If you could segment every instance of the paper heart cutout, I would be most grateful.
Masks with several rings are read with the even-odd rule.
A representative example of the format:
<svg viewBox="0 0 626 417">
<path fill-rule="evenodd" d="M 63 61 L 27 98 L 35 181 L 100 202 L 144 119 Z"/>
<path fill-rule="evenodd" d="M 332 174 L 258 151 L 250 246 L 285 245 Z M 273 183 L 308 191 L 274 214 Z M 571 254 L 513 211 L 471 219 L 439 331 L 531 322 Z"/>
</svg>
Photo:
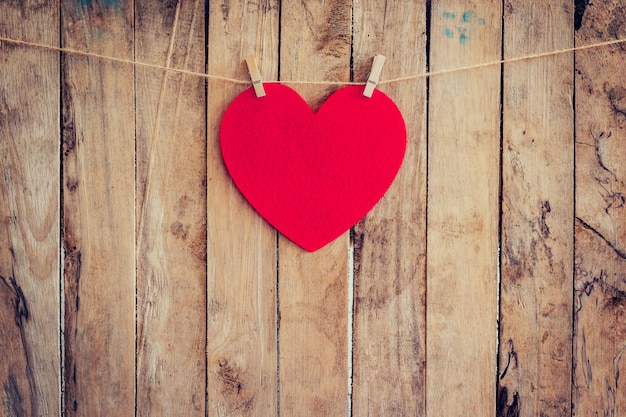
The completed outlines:
<svg viewBox="0 0 626 417">
<path fill-rule="evenodd" d="M 257 98 L 252 88 L 246 90 L 236 97 L 225 112 L 221 125 L 220 140 L 223 159 L 234 182 L 244 196 L 263 218 L 292 241 L 308 251 L 315 251 L 335 239 L 353 226 L 380 200 L 393 181 L 401 165 L 406 146 L 406 128 L 401 113 L 393 101 L 378 89 L 370 98 L 363 96 L 363 86 L 351 86 L 340 89 L 330 96 L 317 113 L 313 112 L 299 94 L 290 88 L 276 83 L 265 83 L 266 97 Z"/>
</svg>

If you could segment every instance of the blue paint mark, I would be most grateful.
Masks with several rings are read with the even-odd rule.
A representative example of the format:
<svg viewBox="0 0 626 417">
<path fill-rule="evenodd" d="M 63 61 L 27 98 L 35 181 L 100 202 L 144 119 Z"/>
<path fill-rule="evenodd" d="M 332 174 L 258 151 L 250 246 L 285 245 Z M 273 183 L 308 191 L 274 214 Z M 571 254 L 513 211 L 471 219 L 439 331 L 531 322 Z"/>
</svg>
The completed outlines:
<svg viewBox="0 0 626 417">
<path fill-rule="evenodd" d="M 457 35 L 461 45 L 466 45 L 473 36 L 479 30 L 486 26 L 486 19 L 479 17 L 474 10 L 466 10 L 461 14 L 457 14 L 447 11 L 442 12 L 441 17 L 449 21 L 450 27 L 444 27 L 443 30 L 444 35 L 449 39 L 456 39 Z"/>
<path fill-rule="evenodd" d="M 463 13 L 462 18 L 465 23 L 470 22 L 476 18 L 476 13 L 473 11 L 467 11 Z"/>
<path fill-rule="evenodd" d="M 77 0 L 77 7 L 82 9 L 86 8 L 90 6 L 94 3 L 98 3 L 101 7 L 106 8 L 112 8 L 116 10 L 121 10 L 121 5 L 120 0 Z"/>
<path fill-rule="evenodd" d="M 463 27 L 457 27 L 457 30 L 459 34 L 459 43 L 462 45 L 464 45 L 469 38 L 469 34 L 468 33 L 467 28 Z"/>
</svg>

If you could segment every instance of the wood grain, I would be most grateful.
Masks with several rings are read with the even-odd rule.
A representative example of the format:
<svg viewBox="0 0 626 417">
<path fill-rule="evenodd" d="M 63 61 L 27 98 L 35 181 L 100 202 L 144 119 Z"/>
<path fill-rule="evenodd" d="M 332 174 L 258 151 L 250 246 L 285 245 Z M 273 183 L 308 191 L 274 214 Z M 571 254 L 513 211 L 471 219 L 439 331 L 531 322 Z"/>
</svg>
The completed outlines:
<svg viewBox="0 0 626 417">
<path fill-rule="evenodd" d="M 387 55 L 382 79 L 419 75 L 379 86 L 400 106 L 408 126 L 408 147 L 403 167 L 387 195 L 352 231 L 311 255 L 276 233 L 247 203 L 230 180 L 219 151 L 219 126 L 226 107 L 247 85 L 31 46 L 0 41 L 0 416 L 394 416 L 619 416 L 626 407 L 623 383 L 626 334 L 626 93 L 623 71 L 626 45 L 614 45 L 419 78 L 420 74 L 569 48 L 626 38 L 626 9 L 622 1 L 438 0 L 428 2 L 356 0 L 347 1 L 77 0 L 60 2 L 0 0 L 0 36 L 202 73 L 246 79 L 245 55 L 255 54 L 265 80 L 289 80 L 315 111 L 340 86 L 300 84 L 296 81 L 364 81 L 374 54 Z M 498 248 L 502 274 L 498 282 Z"/>
<path fill-rule="evenodd" d="M 232 182 L 223 163 L 219 146 L 219 125 L 227 105 L 247 86 L 229 84 L 218 81 L 208 81 L 208 211 L 207 306 L 208 328 L 208 416 L 269 416 L 277 414 L 278 394 L 277 380 L 276 299 L 276 233 L 247 203 Z M 243 79 L 248 76 L 243 57 L 254 52 L 265 80 L 278 77 L 278 1 L 271 0 L 247 4 L 240 2 L 209 1 L 208 72 Z"/>
<path fill-rule="evenodd" d="M 572 278 L 573 240 L 573 173 L 574 167 L 573 129 L 573 53 L 506 64 L 503 75 L 502 235 L 502 265 L 501 284 L 498 416 L 523 415 L 562 416 L 570 414 L 571 372 Z M 573 7 L 559 0 L 544 2 L 522 1 L 508 1 L 504 11 L 504 59 L 573 47 Z"/>
<path fill-rule="evenodd" d="M 348 409 L 348 262 L 349 234 L 347 233 L 325 247 L 313 253 L 308 253 L 281 236 L 279 240 L 279 329 L 280 409 L 281 415 L 292 416 L 314 415 L 319 416 L 344 416 Z M 350 2 L 336 0 L 327 2 L 306 1 L 300 2 L 283 2 L 281 12 L 280 79 L 311 81 L 349 81 L 352 8 Z M 298 85 L 296 89 L 315 111 L 336 88 L 332 86 L 312 86 Z"/>
<path fill-rule="evenodd" d="M 575 52 L 576 102 L 576 169 L 575 290 L 574 321 L 573 416 L 597 415 L 608 416 L 622 415 L 626 406 L 626 399 L 620 378 L 625 372 L 623 356 L 626 346 L 626 287 L 623 282 L 626 275 L 626 141 L 626 90 L 622 68 L 626 55 L 626 46 L 620 45 Z M 580 11 L 580 19 L 575 39 L 577 47 L 610 40 L 626 38 L 626 7 L 621 1 L 607 1 L 600 3 L 589 3 L 585 9 Z"/>
<path fill-rule="evenodd" d="M 427 415 L 494 415 L 495 401 L 497 277 L 499 161 L 500 123 L 500 67 L 492 66 L 430 78 L 429 87 L 428 156 L 427 365 L 426 395 Z M 501 38 L 501 3 L 493 1 L 485 2 L 433 1 L 431 15 L 430 70 L 435 71 L 493 61 L 500 58 Z"/>
<path fill-rule="evenodd" d="M 131 65 L 74 55 L 64 54 L 62 71 L 63 232 L 65 303 L 65 412 L 67 416 L 133 416 L 135 412 L 135 208 L 134 71 Z M 72 2 L 62 4 L 62 26 L 63 46 L 104 55 L 128 59 L 133 58 L 133 5 L 131 1 Z"/>
<path fill-rule="evenodd" d="M 35 384 L 50 378 L 45 375 L 35 375 L 31 366 L 29 354 L 27 350 L 28 346 L 25 341 L 24 323 L 31 317 L 22 290 L 17 284 L 13 277 L 0 276 L 0 295 L 2 302 L 0 306 L 0 348 L 3 353 L 4 357 L 0 364 L 0 376 L 2 380 L 2 391 L 0 392 L 1 406 L 0 410 L 3 416 L 16 417 L 35 415 L 38 409 L 36 392 L 33 388 Z M 60 391 L 57 390 L 57 404 L 60 403 Z"/>
<path fill-rule="evenodd" d="M 206 362 L 206 96 L 205 81 L 201 78 L 164 71 L 138 67 L 136 71 L 137 233 L 137 416 L 205 416 Z M 138 61 L 203 73 L 205 65 L 205 3 L 199 0 L 186 2 L 174 1 L 159 3 L 141 0 L 135 3 L 135 56 Z"/>
<path fill-rule="evenodd" d="M 59 53 L 1 43 L 0 49 L 0 319 L 0 416 L 17 416 L 60 415 L 60 391 L 60 284 L 59 251 L 60 229 L 59 210 L 60 164 L 58 156 L 60 131 L 59 68 Z M 40 5 L 30 2 L 0 2 L 0 35 L 51 45 L 59 45 L 58 21 L 58 2 L 53 1 Z"/>
<path fill-rule="evenodd" d="M 354 229 L 354 312 L 352 412 L 356 416 L 381 416 L 386 415 L 425 416 L 425 325 L 426 197 L 426 80 L 421 79 L 397 84 L 383 84 L 379 87 L 394 100 L 402 112 L 407 126 L 407 150 L 402 167 L 392 186 L 378 204 Z M 426 6 L 424 2 L 385 2 L 354 1 L 354 35 L 353 40 L 355 80 L 360 81 L 366 80 L 373 56 L 379 53 L 389 57 L 383 71 L 382 80 L 426 72 Z M 411 27 L 411 36 L 398 29 Z"/>
</svg>

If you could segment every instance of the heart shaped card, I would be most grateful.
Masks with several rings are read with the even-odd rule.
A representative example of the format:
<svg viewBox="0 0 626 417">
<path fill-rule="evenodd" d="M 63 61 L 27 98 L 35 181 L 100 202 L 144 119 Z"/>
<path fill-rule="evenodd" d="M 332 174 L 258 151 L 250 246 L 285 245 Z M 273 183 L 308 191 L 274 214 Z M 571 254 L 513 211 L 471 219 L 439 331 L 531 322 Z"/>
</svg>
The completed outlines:
<svg viewBox="0 0 626 417">
<path fill-rule="evenodd" d="M 352 227 L 380 200 L 393 181 L 402 163 L 406 146 L 406 129 L 402 114 L 392 100 L 379 90 L 375 90 L 371 98 L 363 96 L 363 86 L 344 87 L 332 94 L 315 114 L 297 92 L 286 86 L 275 83 L 264 83 L 266 96 L 257 98 L 252 87 L 247 89 L 234 99 L 224 114 L 220 130 L 220 143 L 224 162 L 235 184 L 254 209 L 282 234 L 304 249 L 314 251 L 334 240 Z"/>
</svg>

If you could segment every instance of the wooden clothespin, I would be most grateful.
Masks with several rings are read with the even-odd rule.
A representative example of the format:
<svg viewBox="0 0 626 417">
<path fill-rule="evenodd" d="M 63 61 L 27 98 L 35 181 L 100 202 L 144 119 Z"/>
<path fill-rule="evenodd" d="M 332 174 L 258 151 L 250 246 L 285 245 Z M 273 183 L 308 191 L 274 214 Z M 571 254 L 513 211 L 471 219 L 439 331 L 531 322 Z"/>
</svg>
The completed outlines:
<svg viewBox="0 0 626 417">
<path fill-rule="evenodd" d="M 263 85 L 261 74 L 257 65 L 254 55 L 250 55 L 245 58 L 250 76 L 257 98 L 264 97 L 266 94 Z"/>
<path fill-rule="evenodd" d="M 381 55 L 376 55 L 373 60 L 371 70 L 364 90 L 363 95 L 371 99 L 372 94 L 378 83 L 380 78 L 381 73 L 385 60 L 385 56 Z"/>
</svg>

